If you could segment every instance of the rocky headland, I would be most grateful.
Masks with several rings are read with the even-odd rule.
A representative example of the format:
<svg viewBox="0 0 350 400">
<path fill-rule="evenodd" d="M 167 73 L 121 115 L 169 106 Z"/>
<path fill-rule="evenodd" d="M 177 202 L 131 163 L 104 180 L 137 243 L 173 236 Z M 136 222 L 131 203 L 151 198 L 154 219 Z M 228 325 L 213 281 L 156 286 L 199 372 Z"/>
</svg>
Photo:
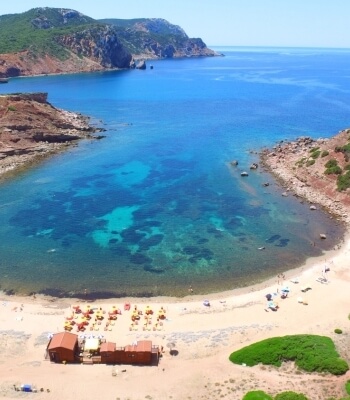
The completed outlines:
<svg viewBox="0 0 350 400">
<path fill-rule="evenodd" d="M 56 108 L 47 101 L 47 93 L 19 93 L 17 94 L 0 95 L 0 176 L 38 162 L 49 155 L 55 153 L 72 145 L 82 138 L 94 138 L 93 133 L 100 130 L 89 126 L 88 119 L 80 114 L 67 111 Z"/>
<path fill-rule="evenodd" d="M 305 199 L 311 203 L 310 208 L 315 210 L 317 204 L 349 225 L 350 221 L 350 165 L 349 161 L 350 149 L 350 129 L 346 129 L 329 139 L 319 139 L 315 140 L 309 137 L 301 137 L 291 142 L 280 142 L 271 149 L 264 149 L 261 154 L 262 164 L 269 169 L 285 187 L 284 197 L 290 194 Z"/>
<path fill-rule="evenodd" d="M 147 59 L 218 56 L 219 54 L 208 48 L 200 38 L 189 38 L 182 28 L 167 21 L 159 18 L 124 20 L 116 19 L 96 20 L 72 9 L 40 7 L 32 9 L 23 14 L 0 15 L 0 78 L 35 75 L 100 71 L 111 69 L 122 69 L 137 68 L 138 62 Z"/>
</svg>

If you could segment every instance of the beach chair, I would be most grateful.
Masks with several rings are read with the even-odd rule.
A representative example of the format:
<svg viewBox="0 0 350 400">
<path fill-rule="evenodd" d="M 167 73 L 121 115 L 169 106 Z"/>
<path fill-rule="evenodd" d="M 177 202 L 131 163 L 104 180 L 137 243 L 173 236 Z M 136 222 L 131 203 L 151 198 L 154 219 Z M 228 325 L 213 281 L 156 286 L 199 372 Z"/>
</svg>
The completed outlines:
<svg viewBox="0 0 350 400">
<path fill-rule="evenodd" d="M 306 291 L 307 293 L 307 291 L 312 289 L 311 285 L 306 285 L 302 287 L 301 290 L 301 291 L 305 293 Z"/>
</svg>

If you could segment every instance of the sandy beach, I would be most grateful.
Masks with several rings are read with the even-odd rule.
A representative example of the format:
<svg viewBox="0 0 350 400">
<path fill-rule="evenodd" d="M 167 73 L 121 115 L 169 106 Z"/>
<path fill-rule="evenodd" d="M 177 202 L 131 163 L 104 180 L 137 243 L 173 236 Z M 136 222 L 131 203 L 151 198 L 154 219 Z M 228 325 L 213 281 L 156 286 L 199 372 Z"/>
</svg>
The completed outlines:
<svg viewBox="0 0 350 400">
<path fill-rule="evenodd" d="M 302 392 L 315 400 L 344 394 L 344 383 L 350 376 L 335 377 L 316 374 L 301 374 L 289 363 L 279 369 L 259 366 L 251 368 L 231 364 L 227 358 L 231 352 L 244 346 L 265 338 L 282 335 L 307 333 L 330 336 L 335 342 L 339 353 L 349 361 L 350 355 L 348 346 L 349 330 L 349 316 L 348 295 L 350 280 L 350 238 L 348 234 L 341 249 L 330 252 L 319 258 L 310 260 L 297 270 L 286 272 L 284 278 L 270 280 L 259 286 L 207 296 L 211 307 L 203 306 L 203 297 L 195 296 L 195 291 L 185 299 L 163 298 L 137 299 L 133 298 L 90 302 L 90 306 L 107 310 L 114 305 L 123 311 L 111 331 L 92 332 L 123 346 L 138 340 L 147 339 L 165 349 L 159 365 L 146 367 L 123 365 L 114 367 L 106 365 L 54 364 L 44 358 L 49 334 L 62 331 L 66 316 L 71 314 L 73 304 L 87 305 L 87 301 L 48 298 L 40 296 L 28 298 L 1 295 L 0 370 L 0 396 L 6 398 L 69 399 L 95 399 L 101 396 L 105 399 L 218 399 L 223 397 L 239 399 L 249 390 L 260 389 L 272 394 L 285 390 L 292 390 Z M 131 312 L 123 310 L 124 301 L 130 301 L 132 307 L 136 305 L 142 310 L 148 305 L 157 311 L 162 305 L 166 310 L 166 319 L 159 331 L 143 331 L 141 327 L 130 332 Z M 266 311 L 266 293 L 277 293 L 278 312 Z M 39 393 L 27 393 L 15 391 L 14 386 L 30 383 L 39 389 Z M 278 292 L 286 285 L 291 289 L 287 299 L 280 299 Z M 319 282 L 325 264 L 331 269 L 327 274 L 327 283 Z M 178 354 L 172 357 L 167 346 L 170 341 L 175 343 Z M 342 335 L 334 334 L 335 327 L 344 330 Z M 302 292 L 303 287 L 311 287 L 307 292 Z M 111 375 L 113 368 L 118 372 L 116 376 Z M 307 304 L 300 303 L 300 296 Z"/>
</svg>

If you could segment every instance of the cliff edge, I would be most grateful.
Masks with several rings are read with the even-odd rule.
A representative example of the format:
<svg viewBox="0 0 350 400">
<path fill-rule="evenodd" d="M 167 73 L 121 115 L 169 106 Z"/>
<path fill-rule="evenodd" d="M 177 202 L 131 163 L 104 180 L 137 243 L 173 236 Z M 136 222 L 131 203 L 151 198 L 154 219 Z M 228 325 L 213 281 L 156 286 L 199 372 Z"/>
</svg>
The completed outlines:
<svg viewBox="0 0 350 400">
<path fill-rule="evenodd" d="M 92 133 L 98 131 L 89 126 L 87 118 L 79 114 L 59 109 L 51 105 L 47 100 L 47 93 L 31 93 L 27 94 L 19 93 L 19 94 L 0 95 L 0 175 L 41 159 L 49 154 L 54 153 L 74 143 L 82 138 L 93 138 Z"/>
</svg>

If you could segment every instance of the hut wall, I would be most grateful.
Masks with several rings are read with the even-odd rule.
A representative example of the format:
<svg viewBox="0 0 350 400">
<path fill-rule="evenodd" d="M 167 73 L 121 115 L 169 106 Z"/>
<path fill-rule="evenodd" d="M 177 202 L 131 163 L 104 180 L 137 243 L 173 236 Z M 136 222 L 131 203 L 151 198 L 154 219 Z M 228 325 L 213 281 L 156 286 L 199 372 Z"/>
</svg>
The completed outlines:
<svg viewBox="0 0 350 400">
<path fill-rule="evenodd" d="M 50 358 L 51 361 L 58 363 L 60 363 L 64 361 L 69 362 L 74 362 L 75 360 L 74 350 L 63 348 L 55 348 L 57 349 L 53 349 L 49 350 Z"/>
<path fill-rule="evenodd" d="M 113 364 L 116 363 L 116 356 L 115 358 L 116 352 L 101 352 L 101 363 L 109 364 Z"/>
</svg>

